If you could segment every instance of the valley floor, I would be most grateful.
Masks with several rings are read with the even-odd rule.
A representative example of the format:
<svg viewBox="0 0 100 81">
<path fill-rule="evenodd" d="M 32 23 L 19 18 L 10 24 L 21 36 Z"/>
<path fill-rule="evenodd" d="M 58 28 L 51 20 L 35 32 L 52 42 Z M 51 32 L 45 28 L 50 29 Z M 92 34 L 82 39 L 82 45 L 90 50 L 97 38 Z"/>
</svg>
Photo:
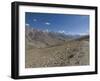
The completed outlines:
<svg viewBox="0 0 100 81">
<path fill-rule="evenodd" d="M 68 41 L 70 42 L 66 42 L 61 45 L 49 47 L 41 48 L 36 48 L 26 49 L 25 54 L 25 67 L 27 68 L 48 67 L 69 66 L 76 66 L 85 65 L 89 65 L 89 41 Z"/>
</svg>

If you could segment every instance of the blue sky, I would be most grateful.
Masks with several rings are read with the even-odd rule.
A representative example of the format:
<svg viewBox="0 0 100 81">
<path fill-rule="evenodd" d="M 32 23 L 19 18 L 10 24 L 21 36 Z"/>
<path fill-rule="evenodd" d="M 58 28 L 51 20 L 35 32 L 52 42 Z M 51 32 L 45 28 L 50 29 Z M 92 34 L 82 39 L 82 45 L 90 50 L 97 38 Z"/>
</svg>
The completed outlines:
<svg viewBox="0 0 100 81">
<path fill-rule="evenodd" d="M 87 15 L 79 15 L 65 14 L 58 14 L 44 13 L 40 13 L 26 12 L 25 15 L 25 24 L 29 25 L 29 26 L 34 28 L 37 29 L 43 30 L 46 31 L 50 31 L 63 33 L 68 34 L 81 34 L 79 35 L 84 34 L 89 34 L 89 16 Z"/>
</svg>

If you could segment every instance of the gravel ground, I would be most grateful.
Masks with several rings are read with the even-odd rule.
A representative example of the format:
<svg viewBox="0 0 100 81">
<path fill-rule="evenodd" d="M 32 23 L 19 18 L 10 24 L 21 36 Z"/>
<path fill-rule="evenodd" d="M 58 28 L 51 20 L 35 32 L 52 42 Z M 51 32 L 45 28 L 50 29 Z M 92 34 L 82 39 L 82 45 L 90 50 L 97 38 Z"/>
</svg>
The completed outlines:
<svg viewBox="0 0 100 81">
<path fill-rule="evenodd" d="M 36 48 L 26 49 L 25 54 L 25 67 L 27 68 L 31 68 L 46 67 L 56 67 L 60 66 L 58 67 L 63 66 L 76 66 L 85 65 L 89 65 L 89 41 L 69 41 L 71 42 L 67 42 L 61 45 L 57 46 L 42 48 Z"/>
</svg>

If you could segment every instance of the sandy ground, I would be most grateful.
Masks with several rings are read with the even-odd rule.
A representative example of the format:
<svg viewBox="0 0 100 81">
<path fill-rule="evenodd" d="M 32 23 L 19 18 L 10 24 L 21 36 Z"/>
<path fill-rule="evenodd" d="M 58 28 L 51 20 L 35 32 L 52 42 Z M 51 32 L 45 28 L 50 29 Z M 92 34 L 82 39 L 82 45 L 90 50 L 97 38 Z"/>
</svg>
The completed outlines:
<svg viewBox="0 0 100 81">
<path fill-rule="evenodd" d="M 66 66 L 76 66 L 85 65 L 89 65 L 89 41 L 69 41 L 71 42 L 67 42 L 61 45 L 49 47 L 43 48 L 36 48 L 26 49 L 25 54 L 25 67 L 28 68 L 44 67 L 51 67 Z"/>
</svg>

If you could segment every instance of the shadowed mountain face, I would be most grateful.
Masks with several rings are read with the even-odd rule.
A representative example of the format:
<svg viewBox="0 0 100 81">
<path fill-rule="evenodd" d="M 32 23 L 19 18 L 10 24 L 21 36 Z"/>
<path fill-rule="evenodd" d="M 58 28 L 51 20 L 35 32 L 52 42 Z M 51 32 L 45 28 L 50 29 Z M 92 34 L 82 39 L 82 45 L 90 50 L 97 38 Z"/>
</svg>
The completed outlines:
<svg viewBox="0 0 100 81">
<path fill-rule="evenodd" d="M 50 32 L 42 31 L 37 29 L 31 28 L 33 27 L 26 26 L 25 31 L 25 67 L 27 68 L 44 67 L 51 67 L 64 66 L 68 66 L 85 65 L 89 65 L 89 35 L 82 36 L 80 35 L 66 35 L 63 33 L 54 32 Z"/>
</svg>

